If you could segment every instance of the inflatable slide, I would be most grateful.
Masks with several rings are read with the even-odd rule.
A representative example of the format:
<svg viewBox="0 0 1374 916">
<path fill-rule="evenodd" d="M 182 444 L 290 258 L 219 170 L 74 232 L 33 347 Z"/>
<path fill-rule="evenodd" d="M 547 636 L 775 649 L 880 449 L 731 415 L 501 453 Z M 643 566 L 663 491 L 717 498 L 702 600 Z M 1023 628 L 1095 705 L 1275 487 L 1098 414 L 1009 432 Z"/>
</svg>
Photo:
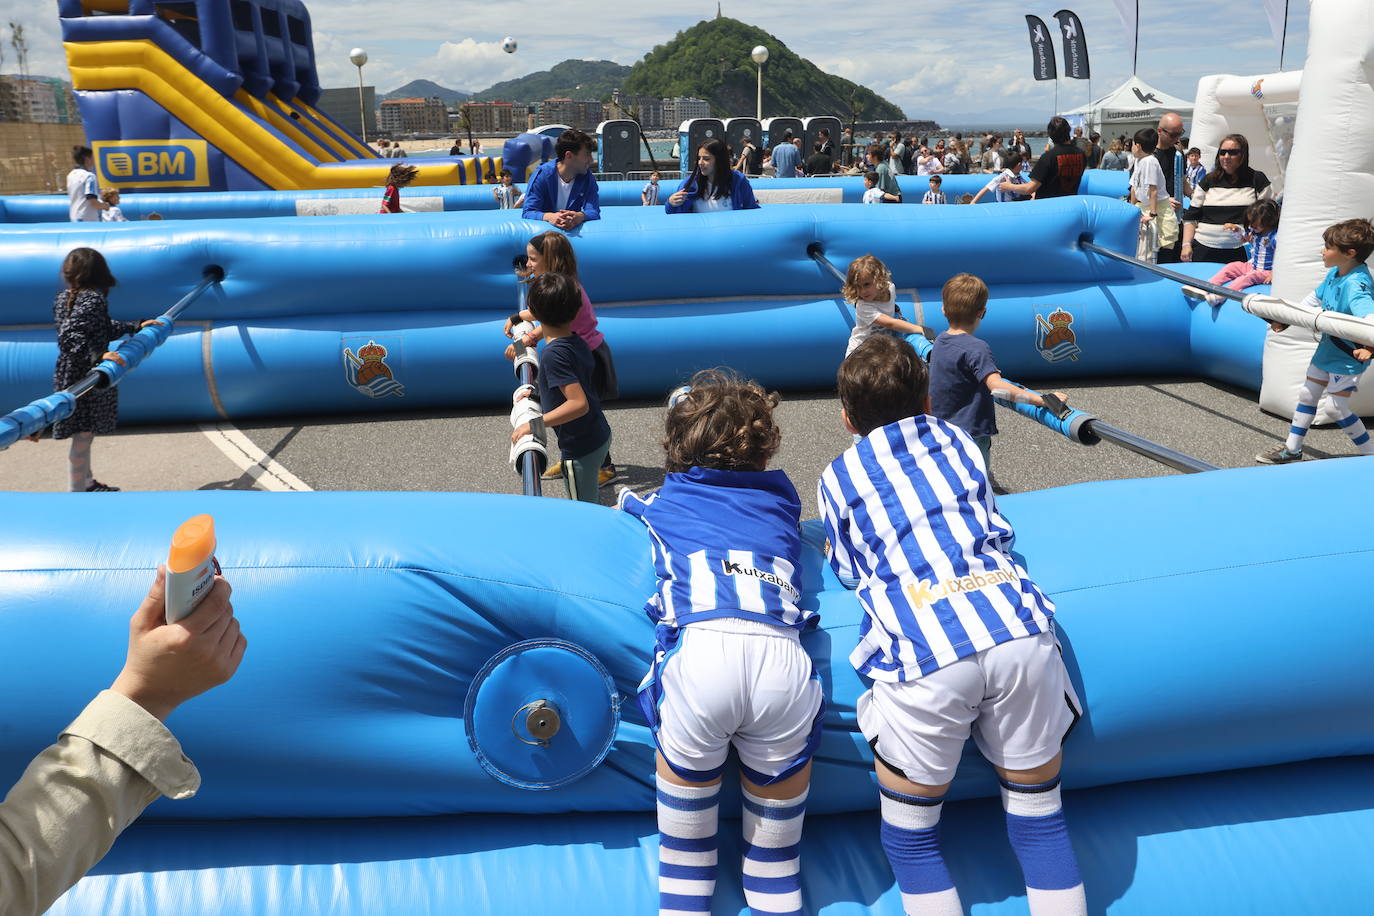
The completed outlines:
<svg viewBox="0 0 1374 916">
<path fill-rule="evenodd" d="M 308 10 L 298 0 L 60 0 L 59 9 L 68 64 L 101 184 L 128 191 L 297 190 L 381 185 L 391 164 L 314 107 L 320 96 Z M 446 157 L 415 163 L 420 170 L 416 185 L 476 184 L 493 160 L 475 157 Z"/>
</svg>

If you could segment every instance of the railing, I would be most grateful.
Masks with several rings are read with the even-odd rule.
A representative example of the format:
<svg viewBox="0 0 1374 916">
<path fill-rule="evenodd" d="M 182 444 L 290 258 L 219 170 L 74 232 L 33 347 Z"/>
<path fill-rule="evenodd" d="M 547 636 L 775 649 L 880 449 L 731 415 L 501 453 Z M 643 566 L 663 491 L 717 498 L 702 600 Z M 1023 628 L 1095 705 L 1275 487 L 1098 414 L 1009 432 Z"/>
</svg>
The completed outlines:
<svg viewBox="0 0 1374 916">
<path fill-rule="evenodd" d="M 76 408 L 78 399 L 91 391 L 116 385 L 168 339 L 173 329 L 176 319 L 208 289 L 219 284 L 225 276 L 223 269 L 216 265 L 205 267 L 202 280 L 156 320 L 118 344 L 114 349 L 123 361 L 123 365 L 113 360 L 103 360 L 80 380 L 68 388 L 32 402 L 0 418 L 0 450 L 5 449 L 21 439 L 39 432 L 56 422 L 72 415 Z"/>
</svg>

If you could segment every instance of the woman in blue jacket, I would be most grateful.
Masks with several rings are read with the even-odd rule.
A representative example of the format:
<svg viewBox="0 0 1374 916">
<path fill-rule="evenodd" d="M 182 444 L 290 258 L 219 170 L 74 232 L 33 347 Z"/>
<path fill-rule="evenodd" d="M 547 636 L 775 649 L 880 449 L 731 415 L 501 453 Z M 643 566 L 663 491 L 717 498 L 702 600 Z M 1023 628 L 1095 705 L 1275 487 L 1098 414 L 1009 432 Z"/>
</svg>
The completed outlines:
<svg viewBox="0 0 1374 916">
<path fill-rule="evenodd" d="M 740 172 L 731 169 L 727 146 L 719 139 L 709 139 L 698 149 L 697 167 L 668 199 L 665 207 L 666 213 L 703 212 L 730 210 L 754 209 L 759 207 L 748 179 Z"/>
</svg>

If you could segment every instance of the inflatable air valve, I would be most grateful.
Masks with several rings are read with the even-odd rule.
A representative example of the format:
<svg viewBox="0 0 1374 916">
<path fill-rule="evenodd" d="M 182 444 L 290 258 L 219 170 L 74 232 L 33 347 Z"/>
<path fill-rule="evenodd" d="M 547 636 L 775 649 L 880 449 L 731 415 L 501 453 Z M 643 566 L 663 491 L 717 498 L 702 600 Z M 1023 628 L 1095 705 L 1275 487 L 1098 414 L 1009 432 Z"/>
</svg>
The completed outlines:
<svg viewBox="0 0 1374 916">
<path fill-rule="evenodd" d="M 464 722 L 470 748 L 481 767 L 492 777 L 509 785 L 528 790 L 547 790 L 570 784 L 590 773 L 605 759 L 615 739 L 619 721 L 619 695 L 609 674 L 599 659 L 581 646 L 559 639 L 530 639 L 507 647 L 488 660 L 473 680 L 464 705 Z"/>
<path fill-rule="evenodd" d="M 167 623 L 174 623 L 188 616 L 212 589 L 214 576 L 221 571 L 215 556 L 216 542 L 213 517 L 207 514 L 192 517 L 182 524 L 173 535 L 166 565 L 165 592 L 165 614 Z"/>
</svg>

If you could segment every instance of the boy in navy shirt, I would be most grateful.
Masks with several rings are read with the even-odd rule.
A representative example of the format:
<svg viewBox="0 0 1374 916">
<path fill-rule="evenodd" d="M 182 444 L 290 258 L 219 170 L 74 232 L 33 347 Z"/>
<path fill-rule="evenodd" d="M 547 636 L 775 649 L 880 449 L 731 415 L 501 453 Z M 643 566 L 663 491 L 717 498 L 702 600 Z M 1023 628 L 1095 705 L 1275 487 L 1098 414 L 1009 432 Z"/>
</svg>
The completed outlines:
<svg viewBox="0 0 1374 916">
<path fill-rule="evenodd" d="M 980 278 L 964 273 L 949 279 L 942 289 L 942 309 L 950 328 L 938 336 L 929 359 L 931 414 L 963 429 L 978 446 L 989 474 L 991 438 L 997 431 L 994 413 L 993 392 L 1003 392 L 1007 399 L 1049 409 L 1061 417 L 1066 410 L 1066 396 L 1061 392 L 1042 394 L 1011 384 L 1003 379 L 987 343 L 974 336 L 986 312 L 989 290 Z"/>
<path fill-rule="evenodd" d="M 545 345 L 541 354 L 538 375 L 538 396 L 543 412 L 543 425 L 555 428 L 563 463 L 563 476 L 569 497 L 575 500 L 598 503 L 598 471 L 611 445 L 611 431 L 600 405 L 596 387 L 592 382 L 595 361 L 586 343 L 571 330 L 571 323 L 581 306 L 581 290 L 576 280 L 564 274 L 546 273 L 532 280 L 528 294 L 528 308 L 543 327 Z M 516 442 L 531 432 L 530 423 L 524 423 L 512 432 L 511 441 Z M 530 396 L 528 389 L 517 400 Z"/>
</svg>

